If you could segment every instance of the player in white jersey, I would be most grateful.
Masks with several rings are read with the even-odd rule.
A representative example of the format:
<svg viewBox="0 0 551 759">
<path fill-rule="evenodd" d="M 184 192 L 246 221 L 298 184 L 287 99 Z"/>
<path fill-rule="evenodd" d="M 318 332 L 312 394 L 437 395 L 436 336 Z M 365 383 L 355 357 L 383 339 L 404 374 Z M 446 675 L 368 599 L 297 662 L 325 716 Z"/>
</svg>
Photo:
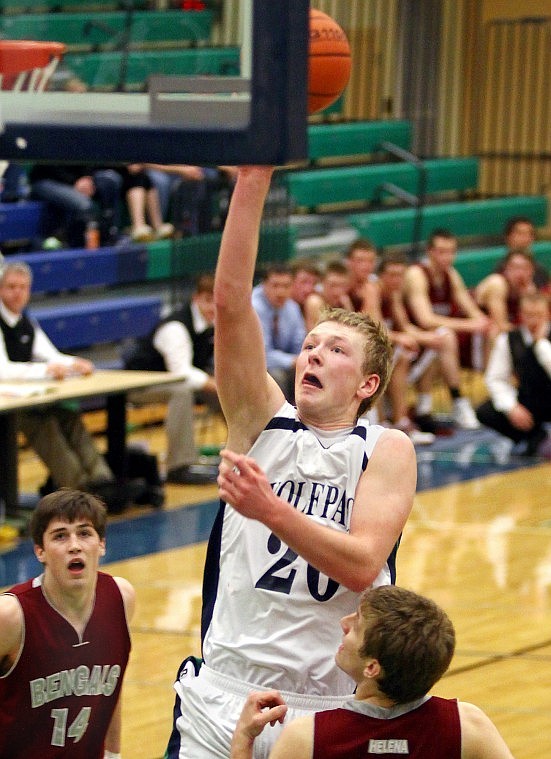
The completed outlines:
<svg viewBox="0 0 551 759">
<path fill-rule="evenodd" d="M 250 302 L 262 212 L 273 170 L 268 167 L 242 167 L 239 171 L 222 240 L 215 281 L 215 353 L 217 388 L 228 426 L 228 441 L 218 478 L 221 506 L 209 543 L 204 579 L 202 630 L 204 663 L 200 669 L 190 660 L 183 664 L 176 685 L 175 722 L 166 757 L 184 759 L 229 758 L 233 729 L 249 690 L 273 688 L 283 691 L 292 716 L 336 706 L 353 690 L 353 682 L 337 672 L 333 656 L 337 642 L 338 620 L 355 609 L 362 589 L 394 581 L 394 554 L 412 505 L 417 476 L 413 445 L 404 433 L 371 426 L 360 417 L 382 393 L 388 380 L 390 348 L 385 329 L 365 315 L 337 309 L 326 314 L 306 338 L 296 363 L 295 408 L 287 404 L 281 390 L 267 373 L 260 324 Z M 255 758 L 266 757 L 277 730 L 265 732 L 255 744 Z"/>
</svg>

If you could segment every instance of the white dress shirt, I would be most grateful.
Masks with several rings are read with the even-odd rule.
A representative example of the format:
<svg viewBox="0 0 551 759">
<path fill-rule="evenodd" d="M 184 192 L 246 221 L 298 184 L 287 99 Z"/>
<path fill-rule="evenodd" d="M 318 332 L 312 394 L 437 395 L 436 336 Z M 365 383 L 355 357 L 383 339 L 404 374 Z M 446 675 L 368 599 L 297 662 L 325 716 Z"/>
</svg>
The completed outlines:
<svg viewBox="0 0 551 759">
<path fill-rule="evenodd" d="M 209 378 L 209 374 L 193 365 L 193 343 L 188 330 L 182 322 L 174 320 L 167 322 L 157 330 L 153 340 L 154 347 L 163 357 L 168 371 L 178 375 L 187 381 L 194 391 L 199 391 L 205 386 Z M 192 302 L 191 307 L 192 318 L 195 331 L 200 334 L 211 326 L 203 317 L 197 305 Z"/>
<path fill-rule="evenodd" d="M 514 369 L 508 338 L 508 333 L 501 333 L 497 337 L 490 356 L 485 374 L 485 381 L 493 404 L 496 410 L 506 414 L 510 412 L 517 404 L 517 390 L 513 383 Z M 551 342 L 546 338 L 541 338 L 534 344 L 534 352 L 538 361 L 551 379 Z M 534 343 L 532 335 L 524 326 L 520 328 L 525 343 L 529 346 Z"/>
<path fill-rule="evenodd" d="M 32 354 L 32 361 L 26 362 L 9 360 L 3 335 L 0 330 L 0 380 L 6 381 L 17 380 L 30 380 L 45 379 L 47 375 L 47 368 L 49 363 L 57 363 L 71 366 L 75 357 L 62 353 L 56 348 L 36 321 L 30 317 L 35 329 Z M 20 314 L 15 314 L 7 309 L 0 300 L 0 315 L 10 327 L 15 327 L 21 318 Z"/>
</svg>

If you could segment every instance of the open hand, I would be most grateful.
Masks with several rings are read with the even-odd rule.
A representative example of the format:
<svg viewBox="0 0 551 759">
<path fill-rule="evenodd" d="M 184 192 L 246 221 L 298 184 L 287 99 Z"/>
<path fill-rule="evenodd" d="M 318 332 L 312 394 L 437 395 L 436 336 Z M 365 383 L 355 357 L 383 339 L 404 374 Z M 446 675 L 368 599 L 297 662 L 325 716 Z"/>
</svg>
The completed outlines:
<svg viewBox="0 0 551 759">
<path fill-rule="evenodd" d="M 265 474 L 254 459 L 241 454 L 237 454 L 225 448 L 220 454 L 222 459 L 218 479 L 219 492 L 222 499 L 227 502 L 240 513 L 244 516 L 264 522 L 264 518 L 269 511 L 276 498 L 268 481 Z"/>
</svg>

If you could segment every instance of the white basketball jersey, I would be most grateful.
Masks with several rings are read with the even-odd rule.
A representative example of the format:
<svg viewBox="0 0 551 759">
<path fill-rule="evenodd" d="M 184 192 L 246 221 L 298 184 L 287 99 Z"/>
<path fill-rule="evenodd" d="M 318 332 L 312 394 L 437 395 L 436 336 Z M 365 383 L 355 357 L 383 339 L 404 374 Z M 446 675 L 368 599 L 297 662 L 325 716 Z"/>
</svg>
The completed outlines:
<svg viewBox="0 0 551 759">
<path fill-rule="evenodd" d="M 240 680 L 289 692 L 325 696 L 346 695 L 352 693 L 353 683 L 334 663 L 334 657 L 342 636 L 338 620 L 357 609 L 359 595 L 329 578 L 307 563 L 259 521 L 244 518 L 232 508 L 223 504 L 209 544 L 205 573 L 203 621 L 203 657 L 209 668 Z M 361 419 L 349 434 L 325 446 L 315 433 L 298 420 L 295 408 L 286 402 L 256 441 L 249 454 L 264 470 L 275 493 L 310 518 L 331 529 L 349 533 L 356 486 L 383 429 Z M 373 585 L 394 583 L 394 558 L 395 550 Z"/>
</svg>

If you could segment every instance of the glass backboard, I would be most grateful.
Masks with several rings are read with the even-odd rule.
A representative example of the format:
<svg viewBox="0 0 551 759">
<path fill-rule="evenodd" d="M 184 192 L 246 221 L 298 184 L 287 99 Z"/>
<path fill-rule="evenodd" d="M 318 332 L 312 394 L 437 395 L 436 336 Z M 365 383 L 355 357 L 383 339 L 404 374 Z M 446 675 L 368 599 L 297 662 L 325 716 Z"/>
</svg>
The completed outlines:
<svg viewBox="0 0 551 759">
<path fill-rule="evenodd" d="M 5 39 L 44 39 L 46 33 L 67 46 L 60 65 L 49 82 L 73 75 L 86 83 L 86 92 L 47 89 L 42 92 L 13 91 L 14 77 L 5 75 L 0 96 L 0 160 L 109 163 L 147 162 L 167 164 L 232 164 L 255 163 L 278 164 L 307 157 L 307 107 L 306 103 L 309 0 L 232 0 L 174 4 L 167 0 L 126 0 L 112 4 L 114 11 L 100 10 L 101 4 L 85 13 L 71 9 L 71 0 L 42 0 L 30 5 L 19 0 L 0 0 L 0 36 Z M 236 46 L 213 40 L 212 28 L 217 23 L 219 39 L 233 15 L 239 18 L 241 42 Z"/>
</svg>

